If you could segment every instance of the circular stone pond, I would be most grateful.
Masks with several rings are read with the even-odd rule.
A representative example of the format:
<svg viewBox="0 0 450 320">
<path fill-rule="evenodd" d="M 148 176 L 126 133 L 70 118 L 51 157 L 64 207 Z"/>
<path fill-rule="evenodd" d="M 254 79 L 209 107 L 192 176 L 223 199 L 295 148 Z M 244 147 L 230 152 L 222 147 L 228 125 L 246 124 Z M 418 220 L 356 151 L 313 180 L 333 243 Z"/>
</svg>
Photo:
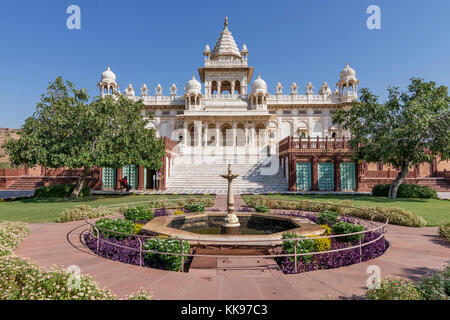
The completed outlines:
<svg viewBox="0 0 450 320">
<path fill-rule="evenodd" d="M 211 245 L 268 246 L 280 244 L 282 238 L 282 234 L 288 231 L 295 232 L 302 236 L 315 235 L 320 236 L 323 232 L 323 228 L 314 223 L 308 219 L 297 217 L 291 217 L 267 214 L 253 213 L 236 213 L 241 225 L 241 234 L 221 234 L 221 224 L 226 216 L 225 212 L 208 212 L 206 213 L 199 213 L 156 217 L 148 223 L 142 227 L 141 232 L 152 235 L 163 235 L 171 237 L 179 237 L 188 240 L 191 245 Z"/>
</svg>

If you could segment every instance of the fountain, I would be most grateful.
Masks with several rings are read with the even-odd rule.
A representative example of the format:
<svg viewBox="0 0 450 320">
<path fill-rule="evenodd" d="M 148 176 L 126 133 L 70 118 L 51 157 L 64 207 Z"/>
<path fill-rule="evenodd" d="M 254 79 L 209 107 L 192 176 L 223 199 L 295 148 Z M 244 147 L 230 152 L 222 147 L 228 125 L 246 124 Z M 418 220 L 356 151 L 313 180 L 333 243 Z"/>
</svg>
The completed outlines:
<svg viewBox="0 0 450 320">
<path fill-rule="evenodd" d="M 227 208 L 227 214 L 221 226 L 222 234 L 241 234 L 240 227 L 241 225 L 234 211 L 235 210 L 234 205 L 234 196 L 232 188 L 232 180 L 239 176 L 232 174 L 231 163 L 228 166 L 228 174 L 220 176 L 228 180 Z"/>
<path fill-rule="evenodd" d="M 278 214 L 270 214 L 254 212 L 241 212 L 235 213 L 235 209 L 234 196 L 232 186 L 232 182 L 238 175 L 232 173 L 231 165 L 228 165 L 228 173 L 220 176 L 228 180 L 227 212 L 209 212 L 191 213 L 180 215 L 173 215 L 157 217 L 152 220 L 141 228 L 141 232 L 153 235 L 162 235 L 187 239 L 194 246 L 204 246 L 219 247 L 230 246 L 229 239 L 237 240 L 232 245 L 243 247 L 265 247 L 275 245 L 280 243 L 283 234 L 287 231 L 295 232 L 302 236 L 315 235 L 319 235 L 323 233 L 323 229 L 319 226 L 307 219 L 300 217 L 285 216 Z"/>
</svg>

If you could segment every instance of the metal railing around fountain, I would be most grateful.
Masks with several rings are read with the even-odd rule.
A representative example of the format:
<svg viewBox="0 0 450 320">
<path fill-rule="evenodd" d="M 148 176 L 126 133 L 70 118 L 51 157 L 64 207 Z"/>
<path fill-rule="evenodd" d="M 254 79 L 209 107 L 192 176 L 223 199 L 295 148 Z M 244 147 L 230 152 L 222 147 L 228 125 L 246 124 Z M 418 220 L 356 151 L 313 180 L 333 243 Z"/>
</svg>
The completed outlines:
<svg viewBox="0 0 450 320">
<path fill-rule="evenodd" d="M 238 239 L 240 240 L 226 239 L 215 240 L 209 239 L 205 241 L 209 243 L 240 243 L 244 242 L 251 243 L 262 243 L 267 242 L 271 244 L 295 241 L 294 250 L 294 254 L 278 254 L 256 255 L 232 255 L 236 258 L 244 258 L 248 257 L 257 258 L 271 258 L 294 257 L 294 270 L 296 274 L 298 270 L 297 262 L 298 257 L 332 253 L 348 250 L 359 249 L 359 256 L 360 264 L 362 261 L 362 247 L 369 245 L 385 237 L 385 228 L 389 221 L 388 217 L 373 210 L 331 203 L 307 201 L 301 201 L 304 203 L 309 203 L 310 209 L 309 213 L 317 211 L 312 211 L 312 205 L 329 206 L 334 208 L 339 207 L 346 209 L 353 209 L 362 210 L 372 215 L 370 220 L 346 215 L 345 211 L 341 216 L 352 219 L 356 218 L 369 223 L 372 228 L 362 231 L 345 234 L 320 236 L 284 239 L 276 240 L 270 239 L 246 240 Z M 194 241 L 201 243 L 202 239 L 194 238 L 164 237 L 159 236 L 130 234 L 111 230 L 96 226 L 85 215 L 84 219 L 87 224 L 91 226 L 89 230 L 90 233 L 97 241 L 96 253 L 99 254 L 100 241 L 118 247 L 134 251 L 139 252 L 139 265 L 143 266 L 143 254 L 148 253 L 155 254 L 181 256 L 181 272 L 184 272 L 184 268 L 186 257 L 206 257 L 221 258 L 230 257 L 230 255 L 217 255 L 188 253 L 184 253 L 184 245 L 183 241 Z M 317 239 L 346 237 L 356 235 L 360 235 L 377 231 L 381 232 L 379 236 L 368 242 L 362 243 L 362 236 L 358 237 L 360 242 L 356 245 L 344 248 L 325 251 L 301 253 L 297 253 L 297 246 L 299 241 L 312 240 Z M 180 242 L 181 253 L 173 253 L 148 250 L 143 249 L 143 240 L 154 238 L 169 240 L 175 240 Z M 134 248 L 111 242 L 106 239 L 100 238 L 100 229 L 109 233 L 136 238 L 139 243 L 139 248 Z M 379 226 L 373 221 L 376 215 L 386 219 Z M 127 203 L 121 205 L 126 207 L 137 203 Z M 144 201 L 139 203 L 147 202 L 168 201 L 164 199 L 165 200 Z M 173 199 L 177 201 L 182 199 Z M 300 211 L 305 211 L 303 210 L 296 209 Z"/>
</svg>

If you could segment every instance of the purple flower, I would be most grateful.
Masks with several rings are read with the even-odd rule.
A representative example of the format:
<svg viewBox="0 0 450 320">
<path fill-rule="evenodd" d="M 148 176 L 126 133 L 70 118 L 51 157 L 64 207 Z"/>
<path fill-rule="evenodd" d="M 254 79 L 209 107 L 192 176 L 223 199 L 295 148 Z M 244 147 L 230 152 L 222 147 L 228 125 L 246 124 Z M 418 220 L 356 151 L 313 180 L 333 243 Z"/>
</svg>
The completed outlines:
<svg viewBox="0 0 450 320">
<path fill-rule="evenodd" d="M 161 208 L 155 209 L 154 213 L 154 217 L 165 216 L 171 215 L 170 214 L 170 212 L 166 209 L 168 208 L 163 207 Z"/>
</svg>

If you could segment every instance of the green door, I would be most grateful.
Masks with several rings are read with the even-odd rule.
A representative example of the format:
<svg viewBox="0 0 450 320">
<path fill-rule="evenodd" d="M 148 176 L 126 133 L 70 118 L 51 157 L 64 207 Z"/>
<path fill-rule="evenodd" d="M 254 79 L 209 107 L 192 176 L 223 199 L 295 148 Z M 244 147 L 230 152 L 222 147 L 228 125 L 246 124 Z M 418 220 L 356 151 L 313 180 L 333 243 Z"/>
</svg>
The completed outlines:
<svg viewBox="0 0 450 320">
<path fill-rule="evenodd" d="M 116 169 L 114 168 L 103 168 L 102 171 L 102 188 L 105 189 L 115 189 L 116 185 Z"/>
<path fill-rule="evenodd" d="M 346 190 L 355 190 L 356 188 L 355 167 L 355 163 L 347 162 L 342 162 L 340 166 L 341 178 L 341 188 L 343 191 Z"/>
<path fill-rule="evenodd" d="M 296 166 L 297 174 L 297 190 L 302 190 L 306 191 L 311 189 L 311 164 L 308 162 L 298 162 Z"/>
<path fill-rule="evenodd" d="M 319 191 L 329 191 L 334 190 L 334 167 L 333 163 L 329 162 L 321 162 L 319 163 L 318 164 L 318 185 Z"/>
<path fill-rule="evenodd" d="M 128 184 L 130 185 L 132 189 L 137 189 L 138 185 L 138 167 L 133 165 L 123 166 L 123 177 L 127 177 Z"/>
</svg>

